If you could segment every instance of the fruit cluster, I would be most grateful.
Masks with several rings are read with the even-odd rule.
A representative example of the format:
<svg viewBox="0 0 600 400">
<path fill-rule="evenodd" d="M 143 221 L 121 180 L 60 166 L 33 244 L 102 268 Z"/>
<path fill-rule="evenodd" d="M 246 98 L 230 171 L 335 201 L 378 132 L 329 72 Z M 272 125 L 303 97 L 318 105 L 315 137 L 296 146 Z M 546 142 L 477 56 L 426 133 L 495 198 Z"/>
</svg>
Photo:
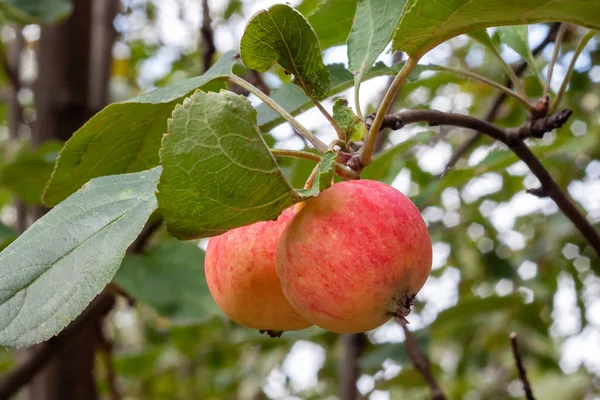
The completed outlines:
<svg viewBox="0 0 600 400">
<path fill-rule="evenodd" d="M 403 194 L 386 184 L 368 180 L 352 180 L 335 184 L 310 200 L 296 214 L 293 208 L 284 211 L 276 221 L 261 222 L 231 230 L 219 236 L 210 239 L 206 253 L 205 270 L 209 289 L 217 304 L 230 319 L 246 327 L 273 332 L 304 329 L 312 325 L 337 333 L 357 333 L 377 328 L 393 317 L 404 317 L 409 313 L 414 297 L 424 284 L 431 270 L 432 258 L 431 240 L 425 224 L 416 206 Z"/>
</svg>

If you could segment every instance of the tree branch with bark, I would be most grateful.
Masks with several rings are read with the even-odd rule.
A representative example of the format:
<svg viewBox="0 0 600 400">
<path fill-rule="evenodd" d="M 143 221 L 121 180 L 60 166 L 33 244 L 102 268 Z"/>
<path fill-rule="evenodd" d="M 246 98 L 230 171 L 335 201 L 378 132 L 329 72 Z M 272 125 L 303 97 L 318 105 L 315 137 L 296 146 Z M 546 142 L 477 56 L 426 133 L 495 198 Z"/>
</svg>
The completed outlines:
<svg viewBox="0 0 600 400">
<path fill-rule="evenodd" d="M 431 126 L 438 126 L 445 125 L 473 129 L 503 143 L 525 163 L 540 182 L 543 193 L 552 199 L 566 216 L 570 219 L 591 246 L 595 249 L 596 253 L 600 255 L 600 236 L 591 223 L 580 211 L 566 193 L 560 187 L 535 155 L 523 141 L 528 138 L 541 138 L 544 134 L 562 126 L 570 118 L 571 110 L 561 110 L 555 114 L 534 120 L 528 121 L 516 128 L 501 128 L 481 119 L 463 114 L 449 113 L 433 110 L 407 110 L 394 114 L 385 116 L 382 121 L 381 126 L 396 130 L 412 123 L 426 122 Z M 369 115 L 365 121 L 368 127 L 371 123 L 374 115 Z"/>
</svg>

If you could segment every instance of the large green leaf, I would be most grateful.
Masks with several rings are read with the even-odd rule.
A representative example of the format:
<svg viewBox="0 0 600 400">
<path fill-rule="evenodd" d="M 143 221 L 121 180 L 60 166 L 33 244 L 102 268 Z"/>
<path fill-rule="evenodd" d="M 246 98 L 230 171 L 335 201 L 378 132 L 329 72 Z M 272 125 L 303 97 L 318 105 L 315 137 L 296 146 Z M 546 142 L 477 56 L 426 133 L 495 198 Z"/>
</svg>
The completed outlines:
<svg viewBox="0 0 600 400">
<path fill-rule="evenodd" d="M 293 204 L 298 196 L 286 180 L 263 139 L 256 124 L 256 112 L 246 98 L 227 91 L 208 94 L 199 90 L 175 108 L 172 119 L 169 123 L 169 133 L 164 137 L 160 154 L 162 164 L 164 169 L 158 187 L 158 201 L 169 230 L 176 238 L 187 239 L 217 235 L 230 229 L 263 220 L 275 219 L 283 209 Z"/>
<path fill-rule="evenodd" d="M 230 75 L 235 61 L 233 51 L 223 55 L 220 60 L 203 75 L 180 81 L 167 87 L 157 89 L 127 101 L 109 105 L 94 116 L 69 139 L 62 150 L 49 183 L 45 191 L 43 200 L 48 205 L 56 205 L 92 178 L 100 176 L 140 171 L 156 166 L 159 162 L 158 152 L 162 135 L 166 132 L 168 119 L 177 102 L 197 88 L 202 87 L 217 78 Z"/>
<path fill-rule="evenodd" d="M 158 207 L 154 194 L 161 169 L 157 167 L 149 171 L 94 179 L 78 191 L 37 221 L 24 233 L 0 253 L 0 345 L 11 347 L 29 346 L 47 339 L 57 334 L 70 322 L 81 313 L 92 300 L 110 281 L 122 262 L 126 249 L 138 235 L 149 216 Z"/>
<path fill-rule="evenodd" d="M 249 68 L 262 72 L 270 68 L 275 62 L 294 75 L 294 83 L 301 87 L 309 97 L 319 100 L 325 98 L 329 92 L 329 73 L 322 60 L 320 46 L 317 36 L 305 17 L 296 10 L 287 5 L 277 4 L 268 9 L 257 12 L 250 20 L 247 25 L 240 44 L 240 52 L 243 63 Z"/>
<path fill-rule="evenodd" d="M 348 39 L 348 48 L 349 70 L 355 74 L 355 84 L 360 84 L 364 75 L 371 67 L 377 58 L 389 43 L 393 32 L 399 21 L 406 0 L 360 0 L 358 4 L 355 23 Z"/>
<path fill-rule="evenodd" d="M 51 23 L 66 17 L 72 11 L 72 3 L 68 0 L 0 0 L 0 14 L 5 14 L 12 20 L 18 23 L 24 24 L 41 23 Z"/>
<path fill-rule="evenodd" d="M 209 293 L 204 274 L 204 252 L 194 243 L 169 240 L 159 244 L 143 254 L 128 254 L 114 279 L 129 295 L 136 299 L 151 306 L 161 314 L 171 319 L 173 323 L 184 324 L 202 323 L 214 316 L 222 314 Z"/>
<path fill-rule="evenodd" d="M 439 44 L 457 35 L 486 27 L 527 24 L 552 21 L 568 22 L 594 29 L 600 29 L 600 2 L 596 0 L 571 0 L 567 1 L 545 0 L 529 0 L 525 1 L 499 0 L 449 0 L 439 4 L 424 0 L 409 0 L 394 34 L 393 49 L 404 51 L 413 57 L 418 58 Z"/>
<path fill-rule="evenodd" d="M 357 0 L 321 0 L 320 5 L 307 16 L 308 21 L 316 33 L 319 39 L 320 45 L 323 50 L 333 46 L 344 44 L 351 30 L 357 7 Z"/>
</svg>

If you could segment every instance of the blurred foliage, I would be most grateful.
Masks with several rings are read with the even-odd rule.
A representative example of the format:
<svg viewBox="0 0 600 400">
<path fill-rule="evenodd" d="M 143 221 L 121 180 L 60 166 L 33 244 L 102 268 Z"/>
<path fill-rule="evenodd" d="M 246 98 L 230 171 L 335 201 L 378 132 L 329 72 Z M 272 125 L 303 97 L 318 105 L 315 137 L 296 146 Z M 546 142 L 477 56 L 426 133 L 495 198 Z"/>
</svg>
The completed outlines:
<svg viewBox="0 0 600 400">
<path fill-rule="evenodd" d="M 429 226 L 435 249 L 434 269 L 408 320 L 422 349 L 429 354 L 438 382 L 451 399 L 494 399 L 523 397 L 510 349 L 509 334 L 517 331 L 534 392 L 541 399 L 590 399 L 600 396 L 600 363 L 580 356 L 600 338 L 600 259 L 552 202 L 526 194 L 524 189 L 538 186 L 536 180 L 509 150 L 485 138 L 452 169 L 440 178 L 445 161 L 473 133 L 462 130 L 411 126 L 387 135 L 383 148 L 362 177 L 380 180 L 401 188 L 419 206 Z M 114 343 L 114 368 L 125 399 L 256 399 L 279 398 L 326 399 L 338 394 L 337 362 L 341 350 L 338 336 L 316 328 L 286 333 L 277 341 L 231 323 L 214 307 L 203 279 L 201 243 L 179 243 L 161 231 L 146 254 L 127 258 L 115 281 L 136 301 L 134 307 L 123 301 L 111 319 L 107 332 Z M 529 143 L 561 187 L 566 189 L 600 230 L 600 46 L 596 36 L 581 56 L 562 105 L 574 111 L 567 126 Z M 120 34 L 115 47 L 111 91 L 114 102 L 128 99 L 156 86 L 163 86 L 199 74 L 200 65 L 195 38 L 177 44 L 164 33 L 164 4 L 148 1 L 127 1 L 115 24 Z M 5 113 L 0 138 L 0 249 L 15 238 L 13 198 L 20 197 L 29 205 L 37 205 L 59 147 L 49 143 L 33 151 L 28 144 L 9 141 Z M 372 391 L 387 392 L 390 399 L 425 399 L 429 396 L 426 383 L 413 367 L 402 345 L 402 332 L 390 323 L 371 334 L 361 364 L 366 384 L 360 386 L 367 398 Z M 405 83 L 398 96 L 394 108 L 428 108 L 484 116 L 498 93 L 483 84 L 440 72 L 423 71 L 417 80 Z M 469 69 L 502 83 L 506 79 L 502 65 L 480 44 L 462 35 L 440 46 L 431 53 L 432 62 Z M 229 0 L 212 11 L 215 29 L 225 38 L 216 44 L 221 54 L 235 46 L 237 33 L 249 18 L 251 1 Z M 302 187 L 315 164 L 307 160 L 281 159 L 279 163 L 294 187 Z M 495 124 L 516 127 L 527 119 L 526 111 L 511 98 L 501 105 Z M 559 83 L 582 32 L 567 35 L 554 74 Z M 282 127 L 265 136 L 270 146 L 302 148 L 300 140 Z M 541 94 L 539 81 L 529 68 L 524 76 L 524 87 L 532 99 Z M 336 2 L 305 0 L 299 9 L 316 22 L 315 11 Z M 265 80 L 273 89 L 290 81 L 281 68 L 265 73 Z M 109 397 L 108 370 L 99 356 L 98 363 L 99 389 Z M 16 365 L 16 353 L 0 351 L 0 375 Z M 500 43 L 501 35 L 491 29 L 492 41 L 510 63 L 520 58 Z M 316 380 L 304 385 L 292 371 L 318 369 Z M 197 33 L 197 28 L 181 8 L 178 19 L 182 31 Z M 550 45 L 535 62 L 544 77 L 552 50 Z M 548 25 L 530 26 L 530 41 L 536 44 L 548 29 Z M 339 45 L 344 40 L 335 36 L 323 45 Z M 318 26 L 318 35 L 325 35 L 332 26 Z M 375 95 L 368 107 L 373 112 L 380 97 Z M 312 343 L 302 358 L 296 353 Z M 335 23 L 346 26 L 346 14 Z M 568 344 L 580 341 L 576 351 Z"/>
</svg>

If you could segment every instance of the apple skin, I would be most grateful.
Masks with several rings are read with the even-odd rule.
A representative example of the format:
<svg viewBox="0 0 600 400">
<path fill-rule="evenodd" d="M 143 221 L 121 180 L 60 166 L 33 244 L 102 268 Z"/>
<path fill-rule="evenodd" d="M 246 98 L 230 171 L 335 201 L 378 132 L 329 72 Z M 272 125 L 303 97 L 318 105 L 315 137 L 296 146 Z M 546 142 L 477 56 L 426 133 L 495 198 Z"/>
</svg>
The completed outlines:
<svg viewBox="0 0 600 400">
<path fill-rule="evenodd" d="M 245 327 L 268 331 L 278 332 L 303 329 L 312 325 L 301 317 L 291 306 L 282 292 L 275 264 L 275 254 L 278 242 L 282 233 L 294 216 L 293 212 L 285 210 L 276 221 L 266 221 L 230 230 L 218 236 L 210 238 L 205 257 L 205 274 L 209 290 L 216 303 L 231 320 Z"/>
<path fill-rule="evenodd" d="M 375 329 L 395 316 L 402 318 L 409 313 L 414 297 L 427 280 L 432 264 L 432 244 L 426 225 L 415 205 L 399 191 L 384 183 L 367 180 L 353 180 L 335 184 L 321 193 L 315 198 L 309 200 L 288 226 L 280 240 L 276 254 L 277 269 L 284 293 L 294 309 L 308 321 L 324 329 L 339 333 L 357 333 Z"/>
</svg>

